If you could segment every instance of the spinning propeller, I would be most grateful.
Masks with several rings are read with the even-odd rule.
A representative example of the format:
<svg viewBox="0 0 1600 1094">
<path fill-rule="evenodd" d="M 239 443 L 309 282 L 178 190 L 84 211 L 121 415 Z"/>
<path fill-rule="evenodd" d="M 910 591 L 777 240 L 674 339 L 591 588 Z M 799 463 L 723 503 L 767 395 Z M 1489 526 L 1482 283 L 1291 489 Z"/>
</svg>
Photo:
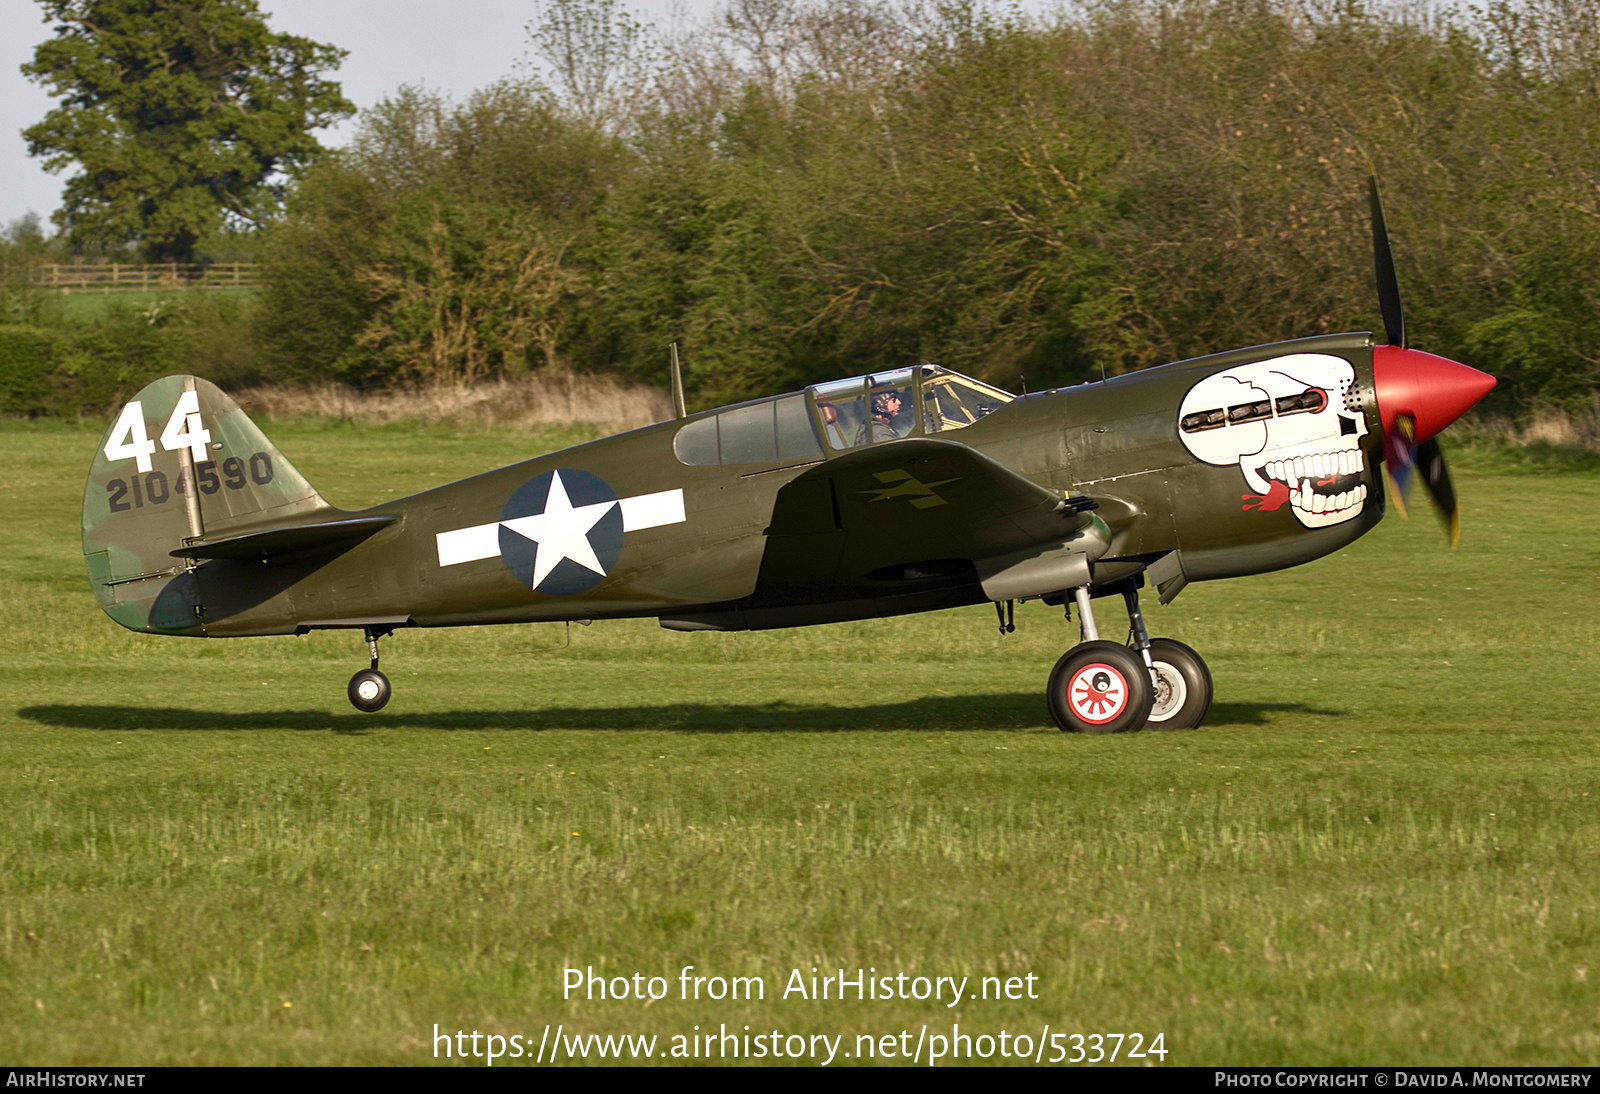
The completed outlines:
<svg viewBox="0 0 1600 1094">
<path fill-rule="evenodd" d="M 1417 473 L 1450 533 L 1452 547 L 1459 543 L 1459 507 L 1436 435 L 1483 398 L 1496 385 L 1495 377 L 1448 359 L 1408 348 L 1400 292 L 1376 178 L 1369 179 L 1377 289 L 1388 345 L 1374 348 L 1373 369 L 1377 401 L 1384 434 L 1384 470 L 1393 488 L 1388 492 L 1403 516 L 1407 516 L 1406 494 Z"/>
</svg>

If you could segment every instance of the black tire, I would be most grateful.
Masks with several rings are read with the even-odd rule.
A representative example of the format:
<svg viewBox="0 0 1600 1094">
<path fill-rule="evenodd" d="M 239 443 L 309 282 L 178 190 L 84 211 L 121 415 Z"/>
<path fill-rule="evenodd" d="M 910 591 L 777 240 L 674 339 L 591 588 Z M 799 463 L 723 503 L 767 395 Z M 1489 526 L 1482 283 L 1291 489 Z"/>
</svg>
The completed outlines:
<svg viewBox="0 0 1600 1094">
<path fill-rule="evenodd" d="M 1051 715 L 1063 732 L 1112 733 L 1142 729 L 1154 699 L 1151 676 L 1141 657 L 1126 647 L 1110 641 L 1091 641 L 1072 647 L 1057 663 L 1051 674 L 1047 689 L 1047 699 Z"/>
<path fill-rule="evenodd" d="M 1172 730 L 1193 729 L 1201 724 L 1209 711 L 1213 697 L 1213 682 L 1208 668 L 1198 653 L 1184 643 L 1169 639 L 1153 639 L 1149 650 L 1154 670 L 1154 700 L 1146 727 L 1153 730 Z"/>
<path fill-rule="evenodd" d="M 351 703 L 358 709 L 368 714 L 381 710 L 391 698 L 392 689 L 388 678 L 378 670 L 368 669 L 356 673 L 350 680 L 347 691 Z"/>
</svg>

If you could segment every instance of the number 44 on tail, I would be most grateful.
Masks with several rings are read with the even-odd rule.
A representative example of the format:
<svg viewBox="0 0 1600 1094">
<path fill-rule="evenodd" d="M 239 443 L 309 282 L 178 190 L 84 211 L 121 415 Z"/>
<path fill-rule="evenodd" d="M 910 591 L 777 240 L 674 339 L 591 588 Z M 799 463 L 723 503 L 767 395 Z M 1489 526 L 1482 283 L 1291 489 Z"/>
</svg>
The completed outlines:
<svg viewBox="0 0 1600 1094">
<path fill-rule="evenodd" d="M 104 448 L 107 460 L 135 459 L 138 472 L 152 471 L 152 457 L 157 445 L 149 439 L 145 427 L 142 403 L 136 400 L 126 404 Z M 206 460 L 210 433 L 202 425 L 197 392 L 191 390 L 182 393 L 160 437 L 162 448 L 167 451 L 189 448 L 195 463 Z"/>
</svg>

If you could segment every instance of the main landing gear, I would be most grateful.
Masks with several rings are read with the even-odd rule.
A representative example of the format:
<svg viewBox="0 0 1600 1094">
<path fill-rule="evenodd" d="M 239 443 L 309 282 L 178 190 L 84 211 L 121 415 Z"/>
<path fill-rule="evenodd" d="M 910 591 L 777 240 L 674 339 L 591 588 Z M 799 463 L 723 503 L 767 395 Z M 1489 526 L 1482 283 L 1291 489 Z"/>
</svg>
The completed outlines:
<svg viewBox="0 0 1600 1094">
<path fill-rule="evenodd" d="M 351 703 L 358 709 L 368 714 L 382 709 L 391 698 L 392 688 L 389 679 L 378 670 L 379 662 L 378 639 L 390 633 L 389 629 L 366 627 L 365 633 L 371 656 L 371 664 L 369 669 L 357 672 L 350 680 L 347 691 Z"/>
<path fill-rule="evenodd" d="M 1063 732 L 1115 733 L 1143 729 L 1188 729 L 1200 725 L 1209 710 L 1213 693 L 1212 678 L 1202 658 L 1186 644 L 1168 639 L 1149 639 L 1140 609 L 1136 588 L 1123 590 L 1130 622 L 1131 642 L 1129 646 L 1099 639 L 1087 586 L 1074 590 L 1084 640 L 1064 654 L 1051 673 L 1047 687 L 1047 702 L 1053 719 Z"/>
</svg>

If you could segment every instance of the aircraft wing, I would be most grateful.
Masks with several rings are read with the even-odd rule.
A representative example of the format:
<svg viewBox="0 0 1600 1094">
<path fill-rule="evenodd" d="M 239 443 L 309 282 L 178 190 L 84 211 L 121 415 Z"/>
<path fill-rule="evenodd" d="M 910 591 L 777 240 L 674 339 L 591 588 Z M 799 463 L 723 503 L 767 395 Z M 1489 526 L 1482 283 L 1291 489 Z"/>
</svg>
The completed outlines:
<svg viewBox="0 0 1600 1094">
<path fill-rule="evenodd" d="M 991 559 L 1038 545 L 1064 541 L 1098 523 L 1093 514 L 1069 504 L 1062 494 L 1039 485 L 963 443 L 933 438 L 911 438 L 862 448 L 813 467 L 780 489 L 775 502 L 763 579 L 785 584 L 858 586 L 862 581 L 929 578 L 969 569 L 973 560 Z"/>
</svg>

